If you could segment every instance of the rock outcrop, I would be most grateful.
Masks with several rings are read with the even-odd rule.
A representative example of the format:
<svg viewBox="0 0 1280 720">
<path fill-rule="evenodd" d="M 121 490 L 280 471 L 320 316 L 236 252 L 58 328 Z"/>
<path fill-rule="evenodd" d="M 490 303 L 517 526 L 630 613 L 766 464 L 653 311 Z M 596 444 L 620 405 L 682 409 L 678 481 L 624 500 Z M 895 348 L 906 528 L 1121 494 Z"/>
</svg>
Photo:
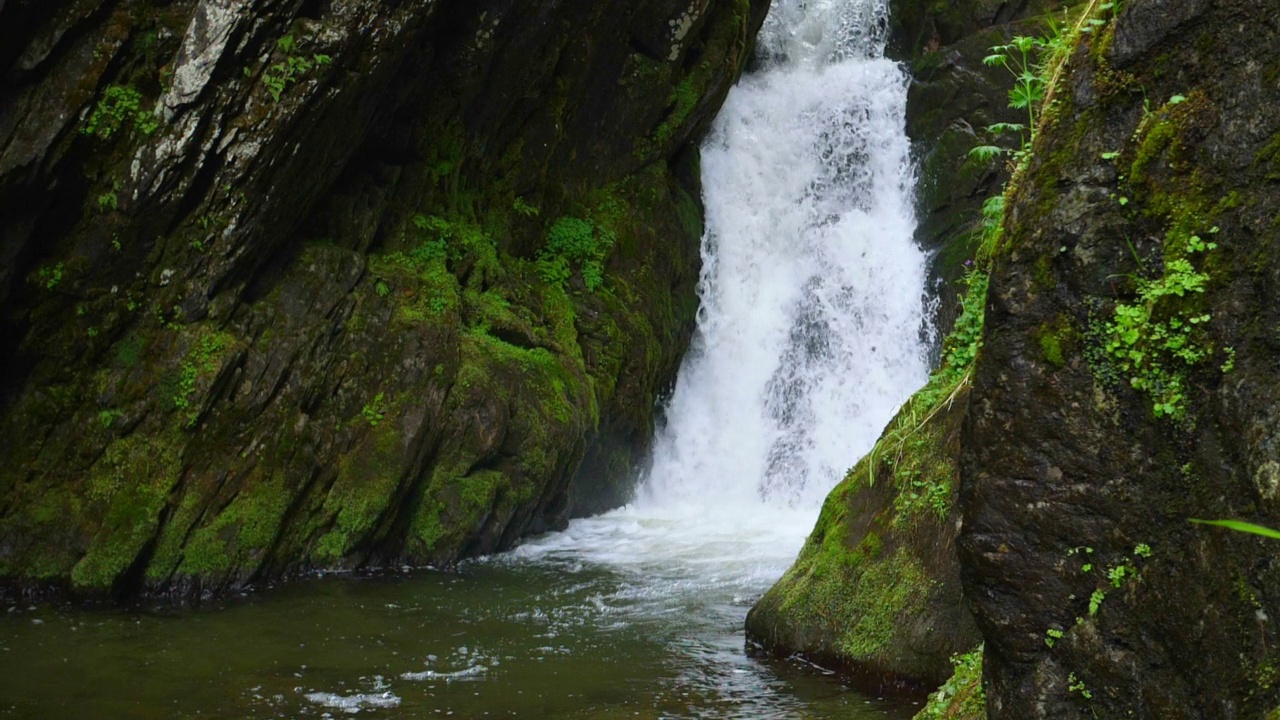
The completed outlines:
<svg viewBox="0 0 1280 720">
<path fill-rule="evenodd" d="M 625 499 L 632 465 L 650 438 L 655 397 L 670 384 L 693 327 L 700 224 L 696 141 L 744 65 L 768 3 L 760 0 L 622 3 L 306 0 L 10 1 L 0 7 L 0 450 L 0 583 L 99 594 L 216 592 L 301 570 L 395 563 L 443 563 L 495 549 Z"/>
<path fill-rule="evenodd" d="M 1092 33 L 1082 35 L 1057 83 L 1029 165 L 1008 194 L 1003 241 L 991 275 L 984 347 L 976 369 L 963 441 L 960 550 L 966 590 L 984 637 L 988 708 L 993 720 L 1048 718 L 1262 718 L 1280 702 L 1279 569 L 1276 540 L 1190 523 L 1190 518 L 1237 519 L 1280 528 L 1278 436 L 1280 295 L 1280 22 L 1269 0 L 1131 0 L 1102 6 Z"/>
</svg>

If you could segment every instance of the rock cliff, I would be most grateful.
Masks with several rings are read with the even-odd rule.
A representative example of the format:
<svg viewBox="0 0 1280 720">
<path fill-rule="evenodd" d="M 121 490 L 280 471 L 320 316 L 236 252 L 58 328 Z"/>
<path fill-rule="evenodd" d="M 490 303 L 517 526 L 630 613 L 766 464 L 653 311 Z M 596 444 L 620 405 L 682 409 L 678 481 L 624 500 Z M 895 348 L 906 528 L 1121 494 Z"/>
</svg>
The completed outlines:
<svg viewBox="0 0 1280 720">
<path fill-rule="evenodd" d="M 963 438 L 960 553 L 966 591 L 985 640 L 988 708 L 994 720 L 1038 718 L 1262 718 L 1280 702 L 1275 618 L 1280 611 L 1276 541 L 1190 523 L 1189 518 L 1231 518 L 1280 527 L 1277 499 L 1277 282 L 1280 253 L 1280 23 L 1269 0 L 1098 3 L 1093 31 L 1083 34 L 1059 75 L 1029 162 L 1007 195 L 1003 242 L 993 264 L 983 349 L 977 364 Z"/>
<path fill-rule="evenodd" d="M 0 442 L 0 581 L 27 588 L 59 587 L 87 595 L 216 592 L 306 569 L 447 562 L 496 549 L 626 498 L 633 463 L 650 438 L 656 397 L 669 385 L 692 330 L 700 223 L 696 141 L 742 68 L 768 4 L 760 0 L 657 0 L 635 3 L 314 0 L 11 0 L 0 7 Z"/>
</svg>

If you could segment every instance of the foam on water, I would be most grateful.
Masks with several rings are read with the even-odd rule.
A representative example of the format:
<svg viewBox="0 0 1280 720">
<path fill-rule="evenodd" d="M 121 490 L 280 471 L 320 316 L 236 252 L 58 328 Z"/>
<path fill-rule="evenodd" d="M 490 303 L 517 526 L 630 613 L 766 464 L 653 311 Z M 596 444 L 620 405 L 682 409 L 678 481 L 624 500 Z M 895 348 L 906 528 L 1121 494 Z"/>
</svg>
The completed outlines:
<svg viewBox="0 0 1280 720">
<path fill-rule="evenodd" d="M 775 0 L 758 43 L 764 67 L 734 87 L 701 151 L 706 222 L 697 332 L 656 440 L 649 470 L 630 506 L 596 518 L 574 521 L 568 530 L 524 545 L 510 557 L 602 564 L 658 583 L 767 585 L 790 563 L 814 522 L 823 497 L 872 444 L 897 407 L 927 378 L 927 358 L 922 330 L 926 256 L 913 244 L 912 173 L 904 124 L 907 78 L 900 66 L 883 58 L 885 0 Z"/>
</svg>

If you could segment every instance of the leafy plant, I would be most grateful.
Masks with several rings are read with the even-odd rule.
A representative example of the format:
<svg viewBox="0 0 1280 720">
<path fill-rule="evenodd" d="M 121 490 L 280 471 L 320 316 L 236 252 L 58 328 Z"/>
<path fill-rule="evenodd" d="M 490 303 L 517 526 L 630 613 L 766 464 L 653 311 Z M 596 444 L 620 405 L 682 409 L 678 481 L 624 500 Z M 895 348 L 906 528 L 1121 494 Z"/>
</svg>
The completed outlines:
<svg viewBox="0 0 1280 720">
<path fill-rule="evenodd" d="M 1105 592 L 1100 589 L 1095 589 L 1091 595 L 1089 602 L 1089 616 L 1096 616 L 1101 605 L 1105 598 Z"/>
<path fill-rule="evenodd" d="M 1104 351 L 1129 378 L 1130 385 L 1152 397 L 1154 414 L 1158 417 L 1180 418 L 1185 414 L 1186 392 L 1185 370 L 1202 363 L 1212 355 L 1211 348 L 1201 337 L 1200 329 L 1211 320 L 1211 314 L 1188 311 L 1185 300 L 1190 296 L 1204 293 L 1209 279 L 1207 274 L 1197 271 L 1189 259 L 1192 255 L 1214 249 L 1217 243 L 1205 241 L 1196 234 L 1186 238 L 1182 256 L 1166 260 L 1163 275 L 1154 279 L 1142 278 L 1137 279 L 1137 298 L 1132 302 L 1116 304 L 1112 318 L 1104 327 Z M 1215 226 L 1209 233 L 1217 233 Z"/>
<path fill-rule="evenodd" d="M 1046 631 L 1045 643 L 1047 647 L 1052 648 L 1055 646 L 1056 642 L 1064 637 L 1064 633 L 1061 629 L 1051 628 Z"/>
<path fill-rule="evenodd" d="M 368 422 L 371 427 L 376 427 L 383 419 L 385 415 L 384 393 L 380 392 L 368 403 L 362 408 L 361 413 L 364 419 Z"/>
<path fill-rule="evenodd" d="M 985 717 L 985 696 L 982 686 L 983 647 L 980 646 L 971 652 L 951 657 L 951 662 L 955 669 L 953 675 L 934 693 L 930 695 L 926 704 L 916 716 L 914 720 L 945 720 L 952 718 Z"/>
<path fill-rule="evenodd" d="M 529 204 L 522 197 L 516 197 L 513 201 L 512 207 L 515 212 L 525 217 L 535 217 L 540 215 L 540 209 Z"/>
<path fill-rule="evenodd" d="M 263 72 L 262 80 L 274 102 L 279 102 L 285 90 L 302 76 L 317 67 L 328 65 L 332 60 L 331 56 L 324 54 L 314 54 L 309 57 L 295 54 L 296 41 L 292 35 L 284 35 L 277 42 L 277 47 L 285 56 L 281 62 L 274 63 Z"/>
<path fill-rule="evenodd" d="M 64 264 L 60 262 L 52 266 L 41 268 L 36 272 L 35 278 L 37 283 L 49 290 L 55 289 L 62 280 L 64 271 Z"/>
<path fill-rule="evenodd" d="M 1056 34 L 1044 37 L 1016 36 L 1007 44 L 992 46 L 990 55 L 982 59 L 987 66 L 1002 67 L 1012 75 L 1014 83 L 1008 92 L 1009 108 L 1026 111 L 1027 123 L 995 123 L 986 128 L 987 132 L 996 137 L 1015 134 L 1021 138 L 1019 144 L 1024 152 L 1036 136 L 1037 113 L 1044 97 L 1047 78 L 1035 59 L 1057 40 Z M 988 161 L 1009 151 L 1005 148 L 995 145 L 983 145 L 970 150 L 970 156 L 980 161 Z M 1029 131 L 1029 137 L 1022 134 Z"/>
<path fill-rule="evenodd" d="M 231 343 L 229 336 L 215 333 L 201 337 L 196 341 L 180 366 L 176 391 L 172 398 L 173 409 L 186 411 L 192 407 L 192 397 L 201 378 L 211 375 L 219 369 L 224 352 Z M 184 426 L 189 428 L 195 425 L 197 414 L 193 411 L 186 418 Z"/>
<path fill-rule="evenodd" d="M 1078 679 L 1073 671 L 1068 677 L 1068 691 L 1072 693 L 1080 693 L 1083 698 L 1087 700 L 1092 699 L 1093 693 L 1088 689 L 1083 681 Z"/>
<path fill-rule="evenodd" d="M 614 237 L 588 220 L 574 217 L 561 217 L 550 228 L 545 245 L 539 250 L 536 265 L 537 271 L 544 281 L 563 286 L 575 270 L 579 272 L 588 291 L 595 291 L 603 284 L 604 272 L 604 261 L 614 242 Z"/>
<path fill-rule="evenodd" d="M 125 85 L 111 85 L 104 90 L 101 98 L 81 129 L 81 133 L 107 140 L 130 124 L 144 135 L 151 135 L 159 128 L 159 121 L 154 115 L 142 108 L 142 96 L 135 88 Z"/>
<path fill-rule="evenodd" d="M 117 210 L 119 206 L 117 193 L 113 190 L 108 192 L 103 193 L 97 196 L 96 200 L 100 212 L 106 213 L 108 211 L 112 211 Z"/>
</svg>

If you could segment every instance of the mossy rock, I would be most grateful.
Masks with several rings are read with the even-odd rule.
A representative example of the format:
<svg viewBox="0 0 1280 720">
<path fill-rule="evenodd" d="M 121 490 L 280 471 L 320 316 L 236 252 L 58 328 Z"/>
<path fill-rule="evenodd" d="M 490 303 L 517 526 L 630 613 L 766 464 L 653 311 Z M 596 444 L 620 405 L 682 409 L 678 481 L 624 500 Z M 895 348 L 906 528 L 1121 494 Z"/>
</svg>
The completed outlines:
<svg viewBox="0 0 1280 720">
<path fill-rule="evenodd" d="M 952 661 L 955 668 L 953 675 L 936 691 L 930 694 L 924 708 L 914 716 L 913 720 L 988 720 L 982 683 L 983 650 L 981 646 L 969 652 L 955 657 Z"/>
<path fill-rule="evenodd" d="M 957 530 L 953 514 L 958 490 L 959 429 L 967 404 L 967 388 L 964 382 L 942 389 L 932 385 L 906 404 L 885 431 L 876 451 L 864 458 L 828 496 L 814 530 L 791 569 L 754 605 L 747 618 L 747 637 L 780 654 L 800 653 L 822 663 L 844 668 L 860 676 L 912 686 L 936 687 L 951 673 L 950 657 L 979 641 L 976 628 L 964 605 L 954 544 Z"/>
</svg>

